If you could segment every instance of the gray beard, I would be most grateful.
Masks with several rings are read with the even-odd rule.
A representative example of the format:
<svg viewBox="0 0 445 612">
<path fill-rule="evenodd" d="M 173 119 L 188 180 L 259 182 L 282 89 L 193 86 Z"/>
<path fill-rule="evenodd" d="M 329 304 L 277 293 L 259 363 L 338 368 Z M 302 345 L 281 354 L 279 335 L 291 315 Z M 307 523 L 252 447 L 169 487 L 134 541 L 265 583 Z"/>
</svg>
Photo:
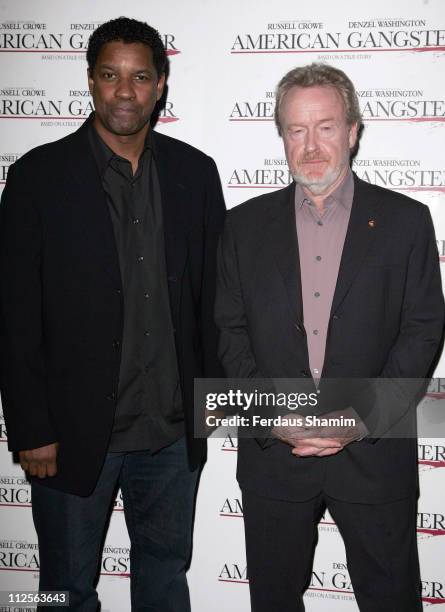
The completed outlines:
<svg viewBox="0 0 445 612">
<path fill-rule="evenodd" d="M 324 193 L 338 178 L 342 172 L 342 168 L 336 168 L 332 169 L 329 169 L 325 174 L 323 178 L 317 179 L 310 179 L 303 175 L 304 174 L 295 173 L 292 175 L 295 181 L 302 186 L 307 188 L 309 191 L 315 195 L 320 195 Z"/>
</svg>

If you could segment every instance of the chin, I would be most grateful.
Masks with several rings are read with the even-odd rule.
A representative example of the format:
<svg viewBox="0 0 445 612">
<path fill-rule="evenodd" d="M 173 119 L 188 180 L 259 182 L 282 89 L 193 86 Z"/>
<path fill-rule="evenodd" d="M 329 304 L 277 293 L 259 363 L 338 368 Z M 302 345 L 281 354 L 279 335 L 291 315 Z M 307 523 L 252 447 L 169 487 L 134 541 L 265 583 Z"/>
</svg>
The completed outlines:
<svg viewBox="0 0 445 612">
<path fill-rule="evenodd" d="M 137 122 L 135 117 L 127 121 L 120 120 L 112 115 L 106 116 L 108 117 L 101 118 L 101 122 L 105 129 L 113 134 L 117 136 L 129 136 L 138 132 L 144 127 L 145 123 L 141 123 L 140 117 Z"/>
<path fill-rule="evenodd" d="M 115 135 L 122 136 L 129 136 L 137 133 L 145 126 L 141 126 L 137 125 L 138 126 L 130 125 L 113 125 L 112 124 L 110 132 L 111 130 Z"/>
<path fill-rule="evenodd" d="M 307 188 L 312 193 L 315 195 L 321 195 L 330 189 L 330 188 L 337 180 L 340 174 L 340 173 L 333 170 L 325 172 L 323 176 L 308 176 L 297 172 L 293 174 L 294 180 L 302 186 Z"/>
</svg>

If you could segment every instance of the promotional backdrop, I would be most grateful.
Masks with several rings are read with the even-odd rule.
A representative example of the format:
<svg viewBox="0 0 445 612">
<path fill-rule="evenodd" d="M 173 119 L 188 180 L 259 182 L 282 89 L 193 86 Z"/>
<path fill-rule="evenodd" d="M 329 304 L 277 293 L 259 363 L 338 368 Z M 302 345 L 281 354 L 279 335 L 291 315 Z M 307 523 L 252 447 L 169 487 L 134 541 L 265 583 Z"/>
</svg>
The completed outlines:
<svg viewBox="0 0 445 612">
<path fill-rule="evenodd" d="M 314 61 L 327 62 L 344 70 L 355 83 L 360 100 L 365 127 L 353 169 L 362 179 L 406 194 L 429 205 L 433 216 L 441 259 L 445 264 L 445 8 L 442 0 L 376 0 L 372 3 L 318 0 L 305 3 L 283 0 L 273 3 L 268 0 L 194 0 L 157 3 L 147 0 L 62 2 L 54 0 L 0 0 L 0 192 L 5 182 L 9 165 L 33 146 L 60 138 L 78 128 L 92 110 L 86 79 L 85 45 L 91 32 L 102 22 L 122 14 L 146 21 L 160 30 L 171 62 L 167 104 L 155 129 L 193 144 L 216 159 L 229 208 L 268 190 L 281 188 L 291 181 L 280 140 L 273 125 L 274 89 L 279 79 L 291 68 Z M 235 479 L 237 440 L 229 435 L 209 441 L 209 458 L 202 475 L 197 502 L 193 558 L 189 576 L 193 612 L 249 612 L 248 570 L 245 558 L 241 495 Z M 39 554 L 30 508 L 30 490 L 26 478 L 7 450 L 7 433 L 0 413 L 0 590 L 38 588 Z M 418 525 L 424 608 L 445 612 L 445 443 L 444 439 L 419 439 L 419 470 L 421 491 Z M 343 545 L 333 520 L 327 513 L 321 522 L 311 584 L 305 598 L 308 612 L 357 612 Z M 129 545 L 120 495 L 117 496 L 103 554 L 99 587 L 103 610 L 118 612 L 129 610 Z M 435 402 L 445 391 L 439 378 L 430 389 L 429 401 Z M 435 376 L 445 377 L 445 362 L 441 359 Z"/>
</svg>

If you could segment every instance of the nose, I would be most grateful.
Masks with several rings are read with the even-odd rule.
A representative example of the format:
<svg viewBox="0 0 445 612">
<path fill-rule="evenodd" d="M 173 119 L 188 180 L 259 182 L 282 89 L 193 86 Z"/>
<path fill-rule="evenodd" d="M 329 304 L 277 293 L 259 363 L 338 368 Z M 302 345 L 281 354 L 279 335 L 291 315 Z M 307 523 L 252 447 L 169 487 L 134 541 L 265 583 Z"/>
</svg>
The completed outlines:
<svg viewBox="0 0 445 612">
<path fill-rule="evenodd" d="M 121 77 L 116 88 L 115 93 L 116 96 L 122 99 L 130 100 L 135 98 L 135 94 L 134 85 L 132 79 L 130 78 Z"/>
<path fill-rule="evenodd" d="M 317 136 L 316 133 L 315 129 L 308 129 L 306 133 L 305 143 L 305 147 L 306 151 L 311 152 L 317 150 L 318 146 Z"/>
</svg>

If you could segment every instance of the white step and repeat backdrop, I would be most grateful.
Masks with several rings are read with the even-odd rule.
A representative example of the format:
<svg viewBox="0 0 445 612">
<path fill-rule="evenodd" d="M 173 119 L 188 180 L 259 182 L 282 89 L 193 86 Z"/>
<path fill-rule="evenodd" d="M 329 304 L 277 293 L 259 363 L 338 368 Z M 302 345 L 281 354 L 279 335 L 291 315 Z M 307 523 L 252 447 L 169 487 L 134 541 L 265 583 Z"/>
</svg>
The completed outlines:
<svg viewBox="0 0 445 612">
<path fill-rule="evenodd" d="M 145 0 L 109 1 L 0 0 L 0 190 L 4 184 L 10 164 L 33 146 L 59 138 L 76 129 L 92 110 L 87 88 L 84 48 L 91 31 L 104 21 L 122 14 L 147 21 L 162 33 L 171 63 L 168 101 L 156 129 L 195 145 L 216 158 L 229 208 L 255 195 L 285 186 L 290 180 L 280 141 L 273 126 L 274 88 L 280 77 L 292 67 L 314 61 L 326 61 L 346 71 L 356 85 L 366 126 L 354 167 L 360 178 L 412 196 L 430 206 L 436 228 L 439 250 L 445 270 L 445 4 L 440 0 L 376 0 L 372 3 L 319 0 L 308 2 L 256 0 L 199 0 L 160 2 Z M 248 578 L 244 550 L 241 496 L 235 480 L 237 441 L 229 437 L 210 441 L 209 458 L 202 477 L 197 504 L 193 558 L 189 576 L 193 612 L 248 612 Z M 0 588 L 37 589 L 39 556 L 31 515 L 29 486 L 20 468 L 13 463 L 7 449 L 4 419 L 0 419 Z M 423 439 L 419 441 L 419 468 L 421 488 L 418 522 L 424 609 L 445 610 L 445 439 Z M 342 541 L 333 520 L 327 514 L 319 527 L 320 534 L 311 585 L 306 595 L 308 612 L 353 612 L 358 609 L 352 592 Z M 118 495 L 104 548 L 99 586 L 103 609 L 115 612 L 129 611 L 129 545 L 121 503 Z M 430 402 L 443 395 L 440 380 L 430 390 Z M 436 376 L 445 378 L 445 361 L 440 361 Z"/>
</svg>

